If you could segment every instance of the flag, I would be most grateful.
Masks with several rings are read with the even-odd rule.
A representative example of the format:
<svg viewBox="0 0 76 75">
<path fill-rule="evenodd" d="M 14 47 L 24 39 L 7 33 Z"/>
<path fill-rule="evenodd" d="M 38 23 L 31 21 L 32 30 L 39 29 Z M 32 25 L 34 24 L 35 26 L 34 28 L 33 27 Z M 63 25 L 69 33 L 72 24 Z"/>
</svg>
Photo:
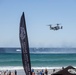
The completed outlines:
<svg viewBox="0 0 76 75">
<path fill-rule="evenodd" d="M 27 32 L 26 25 L 24 11 L 23 13 L 20 20 L 20 28 L 19 35 L 21 47 L 22 59 L 22 61 L 25 73 L 27 74 L 25 75 L 31 75 L 31 64 L 30 59 L 29 46 Z"/>
</svg>

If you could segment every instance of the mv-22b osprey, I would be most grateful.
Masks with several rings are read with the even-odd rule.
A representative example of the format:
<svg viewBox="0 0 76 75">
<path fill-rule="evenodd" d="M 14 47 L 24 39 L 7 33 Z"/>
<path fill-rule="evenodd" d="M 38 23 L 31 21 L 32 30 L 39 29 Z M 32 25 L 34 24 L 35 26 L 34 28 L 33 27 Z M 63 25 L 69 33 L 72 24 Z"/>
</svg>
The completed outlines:
<svg viewBox="0 0 76 75">
<path fill-rule="evenodd" d="M 63 26 L 58 26 L 61 24 L 56 24 L 56 26 L 52 27 L 51 23 L 50 25 L 47 26 L 50 26 L 50 30 L 56 30 L 63 29 Z"/>
</svg>

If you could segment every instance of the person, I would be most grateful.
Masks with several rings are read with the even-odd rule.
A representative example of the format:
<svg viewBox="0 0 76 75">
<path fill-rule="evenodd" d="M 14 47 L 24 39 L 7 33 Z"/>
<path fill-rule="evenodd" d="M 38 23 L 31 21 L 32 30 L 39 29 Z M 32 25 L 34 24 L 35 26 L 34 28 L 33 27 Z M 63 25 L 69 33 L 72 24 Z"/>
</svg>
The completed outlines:
<svg viewBox="0 0 76 75">
<path fill-rule="evenodd" d="M 32 75 L 35 75 L 34 69 L 31 70 Z"/>
<path fill-rule="evenodd" d="M 55 69 L 53 69 L 53 72 L 55 72 Z"/>
<path fill-rule="evenodd" d="M 44 72 L 42 68 L 42 75 L 44 75 Z"/>
<path fill-rule="evenodd" d="M 48 75 L 48 72 L 46 68 L 45 71 L 45 75 Z"/>
<path fill-rule="evenodd" d="M 15 75 L 17 75 L 17 71 L 15 69 Z"/>
<path fill-rule="evenodd" d="M 1 71 L 0 70 L 0 75 L 1 75 Z"/>
<path fill-rule="evenodd" d="M 37 75 L 39 75 L 39 72 L 37 70 Z"/>
<path fill-rule="evenodd" d="M 11 71 L 9 71 L 9 75 L 11 75 Z"/>
<path fill-rule="evenodd" d="M 4 71 L 4 75 L 6 75 L 6 71 Z"/>
<path fill-rule="evenodd" d="M 30 70 L 33 72 L 34 72 L 34 69 Z"/>
<path fill-rule="evenodd" d="M 64 69 L 64 67 L 61 68 Z"/>
<path fill-rule="evenodd" d="M 40 71 L 40 75 L 42 75 L 42 71 Z"/>
</svg>

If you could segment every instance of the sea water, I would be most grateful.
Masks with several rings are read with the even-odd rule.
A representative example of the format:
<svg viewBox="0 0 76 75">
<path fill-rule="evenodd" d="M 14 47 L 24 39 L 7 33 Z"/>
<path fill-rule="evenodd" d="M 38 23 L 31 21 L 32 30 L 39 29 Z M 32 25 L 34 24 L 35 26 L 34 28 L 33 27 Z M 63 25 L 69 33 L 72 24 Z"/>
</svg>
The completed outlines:
<svg viewBox="0 0 76 75">
<path fill-rule="evenodd" d="M 47 69 L 51 68 L 54 68 L 65 67 L 70 65 L 76 67 L 76 48 L 30 48 L 30 55 L 31 67 L 36 68 L 36 69 L 39 68 L 49 68 Z M 15 69 L 23 69 L 22 60 L 21 49 L 19 48 L 0 48 L 0 70 L 5 69 L 9 69 L 7 70 L 12 69 L 10 70 Z"/>
</svg>

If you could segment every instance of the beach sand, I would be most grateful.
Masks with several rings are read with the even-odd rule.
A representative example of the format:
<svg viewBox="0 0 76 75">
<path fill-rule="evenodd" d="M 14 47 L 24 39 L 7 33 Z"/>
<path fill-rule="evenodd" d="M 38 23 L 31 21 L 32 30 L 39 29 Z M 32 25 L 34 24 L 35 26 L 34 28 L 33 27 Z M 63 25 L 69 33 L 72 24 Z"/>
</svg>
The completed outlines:
<svg viewBox="0 0 76 75">
<path fill-rule="evenodd" d="M 48 73 L 48 75 L 52 75 L 51 74 L 56 72 L 62 69 L 59 69 L 61 68 L 57 69 L 47 69 Z M 17 75 L 25 75 L 25 73 L 23 69 L 19 70 L 16 70 L 17 71 Z M 43 72 L 45 72 L 45 69 L 41 69 L 43 68 L 39 69 L 34 69 L 35 75 L 37 75 L 37 70 L 39 72 L 43 70 Z M 15 70 L 7 70 L 9 71 L 11 71 L 11 75 L 16 75 L 14 74 Z M 4 73 L 5 71 L 8 72 L 5 70 L 0 71 L 3 73 L 0 75 L 4 75 Z M 7 75 L 6 73 L 5 75 Z M 44 74 L 44 75 L 45 75 L 46 74 Z"/>
<path fill-rule="evenodd" d="M 48 73 L 48 75 L 52 75 L 51 74 L 61 70 L 62 69 L 47 69 Z M 46 68 L 45 69 L 34 69 L 35 75 L 37 75 L 37 70 L 39 72 L 43 70 L 44 73 Z"/>
<path fill-rule="evenodd" d="M 53 72 L 54 69 L 47 69 L 48 71 L 48 75 L 52 75 L 50 74 L 54 73 L 58 71 L 62 69 L 55 69 L 55 71 Z M 25 75 L 25 74 L 24 70 L 17 70 L 17 75 Z M 42 71 L 42 69 L 34 69 L 35 75 L 37 75 L 37 70 L 38 72 Z M 44 69 L 43 69 L 44 72 L 46 70 Z"/>
</svg>

